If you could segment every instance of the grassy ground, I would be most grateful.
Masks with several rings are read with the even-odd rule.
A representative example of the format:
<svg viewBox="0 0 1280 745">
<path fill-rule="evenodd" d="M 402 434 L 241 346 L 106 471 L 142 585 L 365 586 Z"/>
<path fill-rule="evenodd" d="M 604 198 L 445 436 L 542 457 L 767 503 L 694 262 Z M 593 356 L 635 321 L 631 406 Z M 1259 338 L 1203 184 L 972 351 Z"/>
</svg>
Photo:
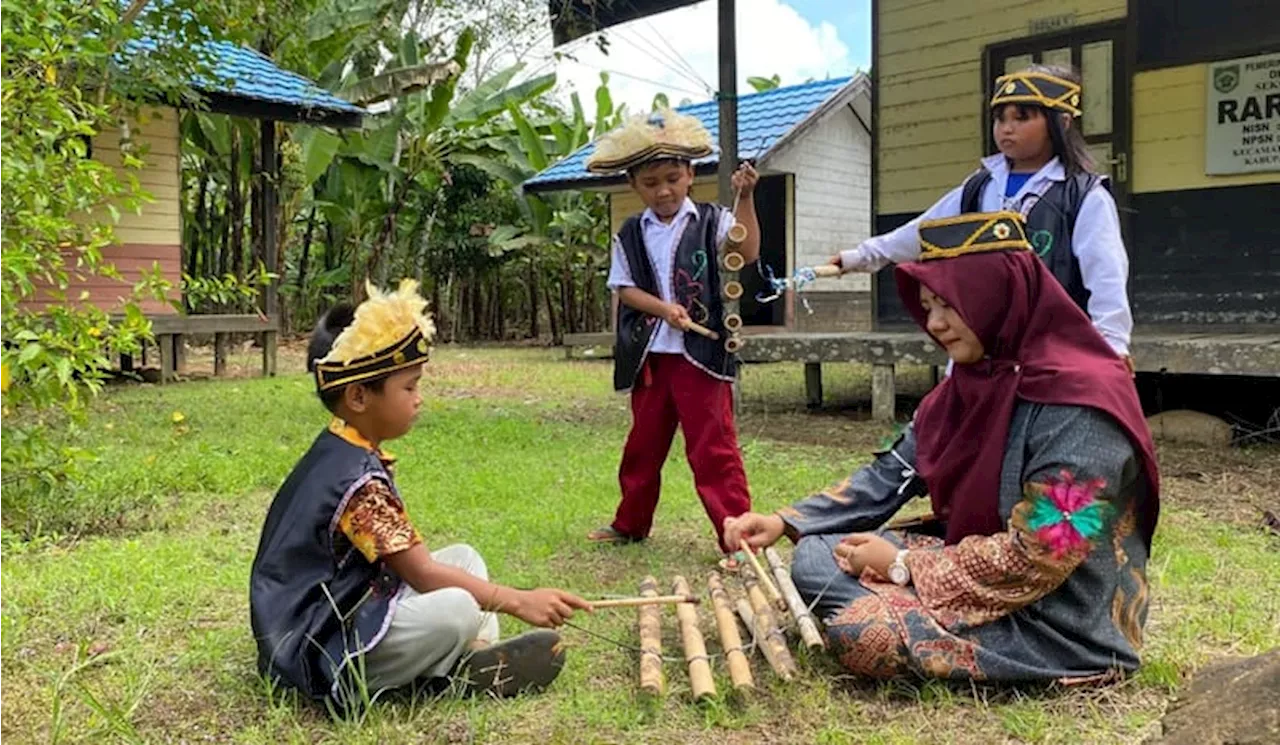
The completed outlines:
<svg viewBox="0 0 1280 745">
<path fill-rule="evenodd" d="M 101 506 L 73 532 L 51 540 L 5 540 L 3 570 L 3 736 L 14 742 L 753 742 L 1136 742 L 1151 733 L 1169 700 L 1195 668 L 1218 656 L 1255 653 L 1280 644 L 1280 597 L 1272 590 L 1280 565 L 1277 541 L 1253 527 L 1280 474 L 1275 448 L 1218 453 L 1164 449 L 1167 503 L 1150 572 L 1154 597 L 1144 668 L 1136 677 L 1111 689 L 1058 692 L 956 688 L 938 684 L 870 685 L 847 679 L 826 660 L 801 658 L 802 676 L 788 685 L 777 681 L 758 658 L 752 663 L 764 689 L 749 699 L 693 705 L 681 665 L 667 664 L 668 696 L 657 702 L 637 697 L 633 655 L 574 628 L 565 631 L 570 657 L 565 672 L 548 695 L 509 702 L 403 699 L 375 707 L 361 724 L 331 720 L 323 711 L 268 692 L 256 674 L 247 616 L 247 573 L 270 495 L 326 419 L 305 376 L 292 371 L 279 377 L 112 389 L 101 401 L 82 439 L 102 456 L 76 504 Z M 607 520 L 615 506 L 618 451 L 628 422 L 624 399 L 609 392 L 609 363 L 562 361 L 555 350 L 443 349 L 429 367 L 423 416 L 414 432 L 391 447 L 402 458 L 398 479 L 412 515 L 431 546 L 468 541 L 486 556 L 495 579 L 517 585 L 556 584 L 585 594 L 632 593 L 642 575 L 685 575 L 701 590 L 715 559 L 711 529 L 693 494 L 689 470 L 680 456 L 670 460 L 654 538 L 642 546 L 603 550 L 583 545 L 582 534 Z M 773 365 L 746 369 L 741 437 L 756 504 L 771 509 L 843 476 L 891 431 L 866 420 L 867 373 L 858 367 L 830 368 L 826 383 L 832 410 L 805 413 L 801 366 Z M 603 613 L 580 622 L 599 635 L 634 643 L 634 613 Z M 678 650 L 673 615 L 666 615 L 664 648 Z M 299 370 L 297 357 L 285 359 L 281 370 Z M 520 626 L 504 618 L 504 633 Z"/>
</svg>

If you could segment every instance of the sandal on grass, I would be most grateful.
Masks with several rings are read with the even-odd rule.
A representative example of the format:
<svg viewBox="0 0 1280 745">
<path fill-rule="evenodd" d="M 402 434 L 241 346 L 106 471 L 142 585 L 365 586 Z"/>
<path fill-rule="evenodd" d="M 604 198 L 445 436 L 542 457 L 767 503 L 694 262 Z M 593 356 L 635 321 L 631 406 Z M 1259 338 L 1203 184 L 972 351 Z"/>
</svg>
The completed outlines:
<svg viewBox="0 0 1280 745">
<path fill-rule="evenodd" d="M 541 692 L 554 681 L 564 666 L 565 654 L 559 634 L 552 630 L 538 629 L 471 652 L 461 661 L 453 677 L 466 695 L 485 695 L 504 698 L 527 692 Z"/>
<path fill-rule="evenodd" d="M 611 526 L 606 526 L 591 531 L 587 536 L 588 541 L 593 543 L 608 544 L 626 544 L 638 542 L 644 539 L 621 533 Z"/>
</svg>

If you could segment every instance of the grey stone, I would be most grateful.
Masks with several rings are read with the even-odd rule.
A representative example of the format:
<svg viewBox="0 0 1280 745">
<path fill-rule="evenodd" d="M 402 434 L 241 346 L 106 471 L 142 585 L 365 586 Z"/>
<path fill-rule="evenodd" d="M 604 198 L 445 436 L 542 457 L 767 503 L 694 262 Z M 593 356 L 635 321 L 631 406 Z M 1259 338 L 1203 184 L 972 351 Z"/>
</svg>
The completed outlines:
<svg viewBox="0 0 1280 745">
<path fill-rule="evenodd" d="M 1178 698 L 1162 721 L 1162 735 L 1153 745 L 1274 745 L 1280 742 L 1280 647 L 1257 657 L 1230 660 L 1208 666 L 1197 673 L 1188 690 Z"/>
</svg>

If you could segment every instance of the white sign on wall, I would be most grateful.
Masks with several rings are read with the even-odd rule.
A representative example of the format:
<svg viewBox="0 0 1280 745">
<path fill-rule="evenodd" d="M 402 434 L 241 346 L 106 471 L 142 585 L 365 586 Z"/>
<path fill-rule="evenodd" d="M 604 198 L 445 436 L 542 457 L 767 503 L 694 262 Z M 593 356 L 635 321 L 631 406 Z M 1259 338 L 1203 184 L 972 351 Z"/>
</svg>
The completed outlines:
<svg viewBox="0 0 1280 745">
<path fill-rule="evenodd" d="M 1210 175 L 1233 174 L 1266 171 L 1280 171 L 1280 52 L 1252 57 L 1211 63 L 1207 64 L 1206 149 L 1205 172 Z"/>
</svg>

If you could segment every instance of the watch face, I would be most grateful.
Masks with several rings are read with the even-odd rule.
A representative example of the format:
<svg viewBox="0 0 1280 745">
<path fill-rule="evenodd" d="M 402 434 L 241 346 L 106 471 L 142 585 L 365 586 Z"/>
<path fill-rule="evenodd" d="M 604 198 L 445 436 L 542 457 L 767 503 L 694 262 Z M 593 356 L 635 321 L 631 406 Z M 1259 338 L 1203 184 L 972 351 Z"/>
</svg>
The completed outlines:
<svg viewBox="0 0 1280 745">
<path fill-rule="evenodd" d="M 909 578 L 909 573 L 906 567 L 900 564 L 894 564 L 889 569 L 889 579 L 896 584 L 901 585 L 905 585 Z"/>
</svg>

